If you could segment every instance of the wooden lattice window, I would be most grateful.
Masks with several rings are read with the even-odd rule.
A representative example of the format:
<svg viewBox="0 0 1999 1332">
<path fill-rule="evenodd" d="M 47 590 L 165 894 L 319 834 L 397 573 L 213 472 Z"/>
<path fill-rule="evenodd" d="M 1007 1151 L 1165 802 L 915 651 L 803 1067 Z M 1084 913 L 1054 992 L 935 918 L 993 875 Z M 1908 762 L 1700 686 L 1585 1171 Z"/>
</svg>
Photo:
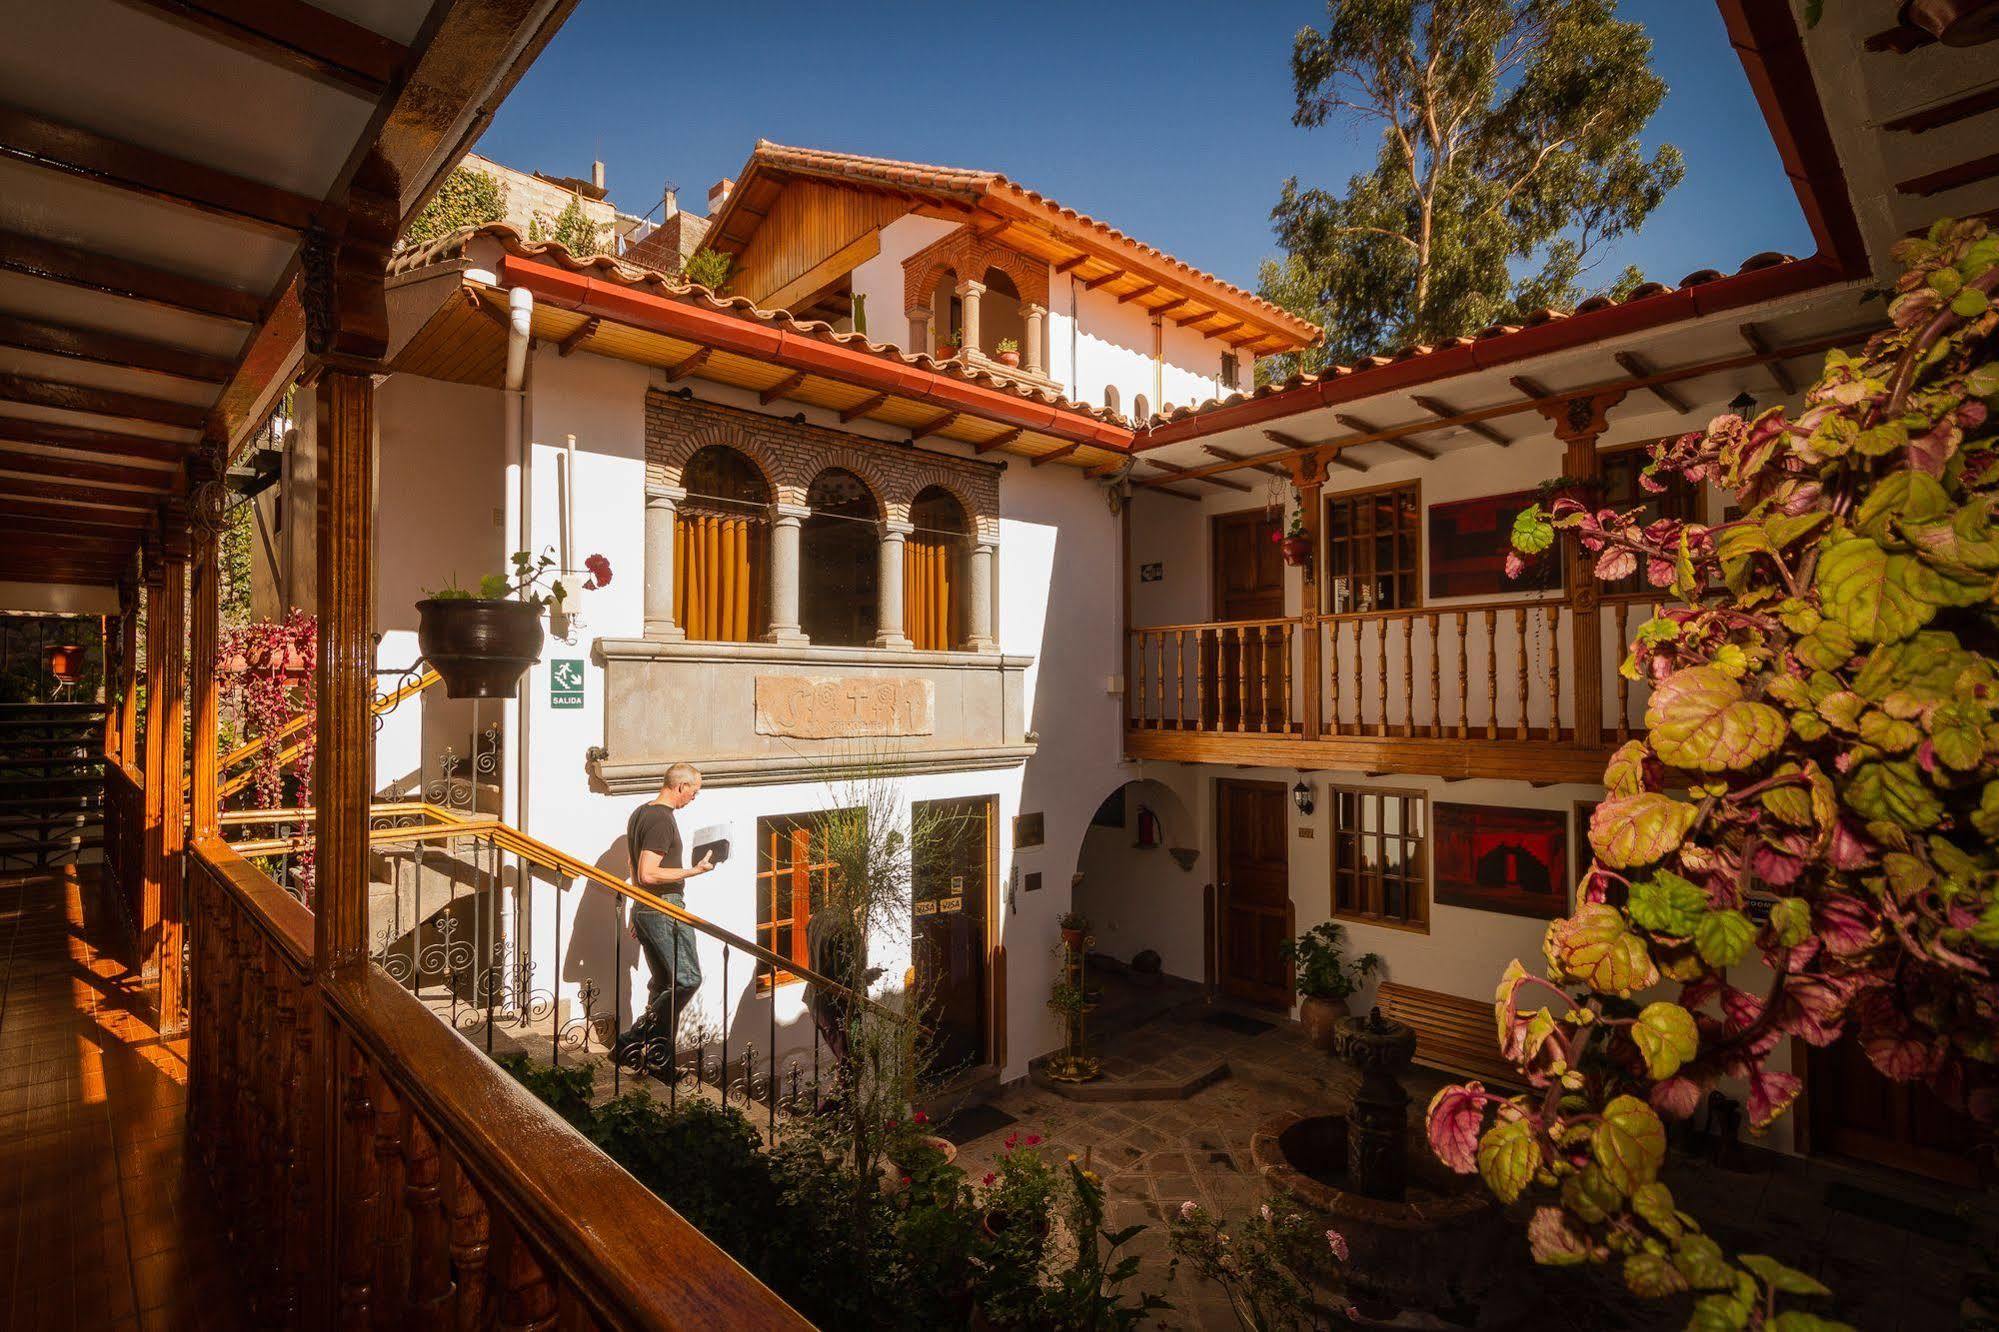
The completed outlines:
<svg viewBox="0 0 1999 1332">
<path fill-rule="evenodd" d="M 1384 787 L 1329 787 L 1333 810 L 1332 848 L 1333 914 L 1341 918 L 1428 931 L 1427 799 L 1423 793 Z"/>
<path fill-rule="evenodd" d="M 824 899 L 835 865 L 825 857 L 821 830 L 824 813 L 763 817 L 757 821 L 758 856 L 756 882 L 757 942 L 802 967 L 810 966 L 807 928 L 814 903 Z M 787 971 L 778 973 L 775 984 L 794 983 L 799 978 Z M 765 987 L 774 982 L 766 975 L 759 980 Z"/>
<path fill-rule="evenodd" d="M 906 539 L 904 571 L 905 632 L 919 651 L 948 651 L 957 646 L 960 635 L 962 567 L 970 523 L 960 502 L 945 489 L 933 486 L 920 491 L 910 509 L 912 531 Z"/>
<path fill-rule="evenodd" d="M 1329 496 L 1326 500 L 1323 539 L 1325 551 L 1325 612 L 1335 614 L 1414 608 L 1420 604 L 1419 575 L 1421 560 L 1421 506 L 1419 488 L 1414 482 Z"/>
<path fill-rule="evenodd" d="M 674 600 L 676 621 L 689 640 L 748 643 L 767 628 L 767 611 L 770 488 L 746 455 L 723 446 L 712 446 L 695 453 L 682 472 L 685 492 L 674 526 Z"/>
<path fill-rule="evenodd" d="M 1699 487 L 1677 472 L 1663 472 L 1654 479 L 1667 487 L 1657 494 L 1642 488 L 1638 475 L 1650 461 L 1649 443 L 1641 442 L 1601 451 L 1598 462 L 1602 488 L 1600 506 L 1622 511 L 1643 507 L 1641 523 L 1666 518 L 1690 521 L 1699 518 Z M 1656 594 L 1642 568 L 1627 577 L 1600 585 L 1603 596 Z"/>
</svg>

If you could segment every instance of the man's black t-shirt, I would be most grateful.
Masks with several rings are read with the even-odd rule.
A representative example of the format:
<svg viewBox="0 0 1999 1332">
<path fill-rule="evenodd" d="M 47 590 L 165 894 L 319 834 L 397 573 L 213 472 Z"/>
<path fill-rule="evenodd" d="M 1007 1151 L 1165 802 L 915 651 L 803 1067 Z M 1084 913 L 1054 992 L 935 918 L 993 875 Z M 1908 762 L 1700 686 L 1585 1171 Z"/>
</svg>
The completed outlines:
<svg viewBox="0 0 1999 1332">
<path fill-rule="evenodd" d="M 629 818 L 627 837 L 632 877 L 636 882 L 640 869 L 642 851 L 651 850 L 659 855 L 661 867 L 683 869 L 683 849 L 674 809 L 664 804 L 649 802 L 640 806 Z M 660 885 L 663 891 L 677 892 L 682 890 L 683 884 Z"/>
</svg>

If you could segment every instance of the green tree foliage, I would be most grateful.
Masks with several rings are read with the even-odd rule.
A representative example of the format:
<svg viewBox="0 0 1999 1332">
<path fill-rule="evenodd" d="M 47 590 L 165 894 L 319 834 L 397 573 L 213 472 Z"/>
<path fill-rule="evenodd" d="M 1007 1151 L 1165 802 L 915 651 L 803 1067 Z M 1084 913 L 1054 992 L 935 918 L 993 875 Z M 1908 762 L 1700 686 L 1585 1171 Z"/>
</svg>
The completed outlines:
<svg viewBox="0 0 1999 1332">
<path fill-rule="evenodd" d="M 1637 139 L 1667 89 L 1649 67 L 1651 43 L 1639 24 L 1617 20 L 1614 0 L 1328 0 L 1328 24 L 1299 31 L 1294 47 L 1295 125 L 1378 127 L 1382 144 L 1373 170 L 1351 178 L 1342 194 L 1288 180 L 1272 216 L 1286 257 L 1263 266 L 1264 295 L 1328 329 L 1328 343 L 1294 364 L 1279 357 L 1274 373 L 1351 360 L 1405 344 L 1459 336 L 1542 306 L 1574 304 L 1603 243 L 1637 228 L 1683 176 L 1680 153 L 1668 144 L 1647 157 Z M 1641 276 L 1628 269 L 1610 289 L 1635 287 Z"/>
<path fill-rule="evenodd" d="M 687 259 L 682 273 L 686 280 L 706 287 L 715 292 L 721 292 L 727 281 L 732 267 L 732 257 L 706 248 L 699 250 Z"/>
<path fill-rule="evenodd" d="M 460 166 L 452 171 L 428 204 L 411 219 L 400 242 L 404 246 L 422 245 L 461 228 L 499 220 L 505 216 L 506 190 L 491 174 Z"/>
<path fill-rule="evenodd" d="M 539 214 L 530 221 L 529 236 L 530 241 L 553 241 L 564 245 L 575 257 L 586 258 L 602 252 L 604 236 L 610 229 L 609 225 L 592 222 L 584 213 L 577 198 L 573 197 L 553 220 Z"/>
</svg>

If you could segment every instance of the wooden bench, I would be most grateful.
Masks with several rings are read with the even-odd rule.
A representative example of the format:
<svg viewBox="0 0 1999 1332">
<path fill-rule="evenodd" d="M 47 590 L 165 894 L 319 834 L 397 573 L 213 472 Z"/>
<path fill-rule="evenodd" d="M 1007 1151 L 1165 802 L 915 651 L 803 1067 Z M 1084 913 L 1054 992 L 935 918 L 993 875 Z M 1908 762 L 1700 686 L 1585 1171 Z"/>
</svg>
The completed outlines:
<svg viewBox="0 0 1999 1332">
<path fill-rule="evenodd" d="M 1524 1086 L 1518 1070 L 1499 1053 L 1493 1004 L 1384 980 L 1379 986 L 1375 1004 L 1385 1016 L 1408 1024 L 1417 1032 L 1416 1062 L 1456 1074 L 1506 1086 Z"/>
</svg>

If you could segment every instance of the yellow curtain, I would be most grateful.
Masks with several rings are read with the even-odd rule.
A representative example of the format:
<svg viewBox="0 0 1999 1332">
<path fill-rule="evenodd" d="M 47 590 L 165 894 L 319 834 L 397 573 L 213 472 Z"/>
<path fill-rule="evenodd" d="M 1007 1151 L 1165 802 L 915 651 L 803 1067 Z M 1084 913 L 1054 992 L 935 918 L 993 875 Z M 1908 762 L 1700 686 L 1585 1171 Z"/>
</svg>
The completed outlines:
<svg viewBox="0 0 1999 1332">
<path fill-rule="evenodd" d="M 762 629 L 767 543 L 764 525 L 753 518 L 735 514 L 683 510 L 675 524 L 675 618 L 689 640 L 744 642 L 754 639 Z"/>
<path fill-rule="evenodd" d="M 905 631 L 918 650 L 939 651 L 955 648 L 953 606 L 956 544 L 949 539 L 920 532 L 912 535 L 906 542 L 904 580 Z"/>
</svg>

